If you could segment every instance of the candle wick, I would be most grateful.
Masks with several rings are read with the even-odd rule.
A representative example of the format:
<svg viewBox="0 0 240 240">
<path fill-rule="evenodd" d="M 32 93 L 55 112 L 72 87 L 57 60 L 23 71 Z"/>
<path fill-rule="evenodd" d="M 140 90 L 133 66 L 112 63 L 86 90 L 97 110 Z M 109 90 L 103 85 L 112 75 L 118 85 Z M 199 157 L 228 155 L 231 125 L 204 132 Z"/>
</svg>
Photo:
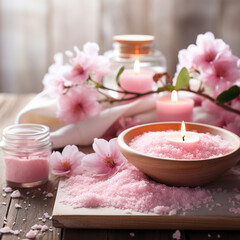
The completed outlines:
<svg viewBox="0 0 240 240">
<path fill-rule="evenodd" d="M 183 135 L 182 138 L 183 141 L 185 141 L 185 135 Z"/>
</svg>

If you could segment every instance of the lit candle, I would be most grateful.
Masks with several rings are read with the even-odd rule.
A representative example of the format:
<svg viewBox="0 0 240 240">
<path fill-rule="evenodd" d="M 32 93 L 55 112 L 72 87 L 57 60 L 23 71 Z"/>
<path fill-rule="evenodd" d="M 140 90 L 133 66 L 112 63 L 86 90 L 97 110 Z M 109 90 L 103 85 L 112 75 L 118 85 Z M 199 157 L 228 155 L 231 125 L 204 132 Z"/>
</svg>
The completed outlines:
<svg viewBox="0 0 240 240">
<path fill-rule="evenodd" d="M 184 121 L 182 121 L 181 127 L 181 131 L 177 131 L 171 132 L 166 135 L 166 139 L 172 143 L 176 145 L 176 144 L 180 146 L 188 147 L 193 146 L 198 143 L 200 139 L 197 133 L 193 132 L 187 132 L 186 130 L 186 126 Z"/>
<path fill-rule="evenodd" d="M 156 101 L 157 120 L 160 121 L 182 121 L 182 120 L 190 122 L 192 122 L 194 101 L 192 99 L 184 98 L 178 98 L 177 94 L 176 90 L 172 91 L 171 98 L 169 96 L 160 98 Z"/>
<path fill-rule="evenodd" d="M 150 70 L 146 69 L 140 69 L 140 64 L 139 60 L 135 60 L 133 69 L 125 69 L 121 75 L 120 74 L 119 82 L 121 86 L 124 90 L 138 93 L 142 93 L 153 90 L 152 89 L 153 83 L 153 78 L 154 72 Z M 130 97 L 129 94 L 128 97 Z"/>
</svg>

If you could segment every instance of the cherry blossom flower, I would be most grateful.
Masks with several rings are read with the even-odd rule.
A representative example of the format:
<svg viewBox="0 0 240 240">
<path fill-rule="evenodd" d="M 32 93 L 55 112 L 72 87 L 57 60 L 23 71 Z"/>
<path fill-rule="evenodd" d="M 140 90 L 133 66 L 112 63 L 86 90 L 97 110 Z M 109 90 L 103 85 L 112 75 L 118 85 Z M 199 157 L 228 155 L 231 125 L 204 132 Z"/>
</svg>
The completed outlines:
<svg viewBox="0 0 240 240">
<path fill-rule="evenodd" d="M 83 169 L 91 173 L 98 175 L 103 175 L 112 176 L 116 174 L 124 165 L 126 163 L 126 159 L 125 158 L 121 153 L 118 147 L 116 138 L 110 140 L 109 142 L 103 139 L 99 139 L 95 138 L 94 140 L 93 147 L 95 153 L 89 154 L 85 156 L 82 160 L 82 165 Z"/>
<path fill-rule="evenodd" d="M 54 55 L 54 57 L 55 63 L 50 66 L 48 70 L 48 73 L 44 75 L 43 81 L 44 89 L 48 92 L 49 96 L 53 97 L 53 98 L 57 97 L 63 93 L 66 87 L 70 86 L 73 84 L 71 82 L 67 80 L 64 76 L 67 72 L 69 72 L 72 67 L 68 64 L 63 64 L 63 55 L 60 53 L 58 53 Z"/>
<path fill-rule="evenodd" d="M 106 57 L 98 55 L 99 50 L 99 46 L 95 43 L 91 42 L 87 42 L 83 47 L 83 51 L 81 51 L 76 47 L 74 47 L 74 51 L 76 52 L 76 56 L 74 57 L 72 52 L 68 51 L 67 54 L 69 57 L 69 61 L 73 67 L 71 71 L 67 74 L 65 74 L 65 77 L 69 80 L 75 83 L 83 83 L 91 76 L 92 79 L 96 81 L 100 81 L 105 74 L 109 72 L 109 61 Z"/>
<path fill-rule="evenodd" d="M 231 55 L 231 51 L 228 45 L 221 39 L 215 39 L 215 38 L 213 34 L 214 33 L 208 32 L 204 34 L 200 34 L 197 36 L 196 45 L 196 50 L 192 58 L 193 65 L 196 67 L 200 67 L 202 71 L 206 71 L 207 69 L 212 67 L 212 63 L 217 60 L 220 55 Z"/>
<path fill-rule="evenodd" d="M 230 56 L 227 58 L 221 59 L 214 62 L 212 65 L 213 66 L 211 70 L 204 73 L 203 76 L 202 80 L 209 86 L 214 90 L 213 96 L 215 97 L 219 94 L 225 90 L 226 90 L 231 86 L 239 79 L 240 79 L 240 72 L 237 66 L 237 63 L 238 59 L 234 56 Z"/>
<path fill-rule="evenodd" d="M 181 50 L 178 55 L 179 63 L 177 67 L 177 72 L 175 75 L 174 80 L 176 83 L 176 77 L 182 68 L 186 67 L 193 78 L 195 78 L 193 72 L 198 72 L 197 78 L 199 78 L 202 84 L 202 86 L 211 97 L 216 98 L 221 93 L 234 85 L 240 86 L 240 71 L 239 66 L 240 61 L 239 58 L 233 55 L 229 46 L 221 39 L 216 39 L 212 33 L 208 32 L 207 33 L 198 35 L 195 46 L 193 43 L 186 49 Z M 211 124 L 228 129 L 238 134 L 239 134 L 239 117 L 234 113 L 229 113 L 216 105 L 205 99 L 200 99 L 199 105 L 201 105 L 204 110 L 214 115 L 216 120 L 212 121 Z M 228 103 L 230 107 L 240 110 L 240 106 L 236 104 L 237 100 Z"/>
<path fill-rule="evenodd" d="M 57 117 L 61 120 L 67 123 L 73 123 L 84 120 L 87 118 L 92 117 L 98 114 L 101 108 L 101 107 L 97 100 L 98 94 L 98 92 L 92 87 L 84 85 L 76 87 L 74 87 L 69 89 L 65 95 L 60 96 L 58 102 Z"/>
<path fill-rule="evenodd" d="M 70 177 L 72 175 L 76 175 L 81 173 L 82 172 L 81 163 L 82 159 L 85 155 L 84 153 L 80 152 L 76 146 L 72 145 L 68 145 L 63 149 L 62 154 L 58 151 L 54 151 L 49 158 L 49 162 L 53 169 L 52 168 L 52 172 L 54 175 Z"/>
</svg>

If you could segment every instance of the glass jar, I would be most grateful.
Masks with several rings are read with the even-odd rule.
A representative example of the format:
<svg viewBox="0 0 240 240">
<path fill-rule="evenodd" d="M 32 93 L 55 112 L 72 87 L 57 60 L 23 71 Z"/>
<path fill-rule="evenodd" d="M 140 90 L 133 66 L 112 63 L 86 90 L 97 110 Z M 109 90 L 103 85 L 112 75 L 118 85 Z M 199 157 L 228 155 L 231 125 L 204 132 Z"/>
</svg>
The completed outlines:
<svg viewBox="0 0 240 240">
<path fill-rule="evenodd" d="M 3 154 L 3 158 L 5 163 L 5 169 L 7 185 L 14 187 L 32 187 L 40 185 L 48 181 L 48 173 L 49 171 L 48 158 L 51 153 L 51 146 L 49 130 L 48 126 L 37 124 L 17 124 L 6 127 L 3 131 L 3 137 L 1 142 L 1 146 Z"/>
<path fill-rule="evenodd" d="M 133 69 L 135 61 L 138 60 L 139 62 L 140 69 L 146 69 L 154 72 L 155 73 L 161 73 L 166 72 L 167 68 L 166 62 L 166 58 L 164 56 L 159 50 L 153 49 L 153 44 L 154 36 L 148 35 L 118 35 L 113 37 L 114 42 L 113 45 L 113 49 L 108 51 L 103 54 L 108 57 L 111 63 L 111 67 L 110 74 L 106 76 L 104 80 L 104 84 L 109 87 L 116 89 L 117 87 L 115 79 L 118 71 L 121 66 L 124 66 L 125 69 Z"/>
</svg>

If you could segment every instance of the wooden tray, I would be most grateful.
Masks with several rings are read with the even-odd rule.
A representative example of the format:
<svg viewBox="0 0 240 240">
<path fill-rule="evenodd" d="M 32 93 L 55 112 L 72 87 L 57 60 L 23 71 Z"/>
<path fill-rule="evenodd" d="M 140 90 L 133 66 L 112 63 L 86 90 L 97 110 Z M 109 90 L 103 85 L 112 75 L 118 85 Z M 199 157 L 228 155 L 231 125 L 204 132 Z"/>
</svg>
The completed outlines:
<svg viewBox="0 0 240 240">
<path fill-rule="evenodd" d="M 75 209 L 70 206 L 62 204 L 60 201 L 64 196 L 61 186 L 65 182 L 62 180 L 60 181 L 53 211 L 53 223 L 55 227 L 74 228 L 88 228 L 119 229 L 177 229 L 214 230 L 240 230 L 240 215 L 229 212 L 230 205 L 229 198 L 232 198 L 237 194 L 233 192 L 234 187 L 239 189 L 240 185 L 240 175 L 224 175 L 213 183 L 205 187 L 207 189 L 212 190 L 220 187 L 225 191 L 217 192 L 214 196 L 215 203 L 219 203 L 218 206 L 210 203 L 209 205 L 215 205 L 211 211 L 205 206 L 188 212 L 184 215 L 181 213 L 173 216 L 169 216 L 152 214 L 146 214 L 135 212 L 128 214 L 123 210 L 112 208 L 81 208 Z M 240 204 L 235 206 L 240 208 Z"/>
</svg>

